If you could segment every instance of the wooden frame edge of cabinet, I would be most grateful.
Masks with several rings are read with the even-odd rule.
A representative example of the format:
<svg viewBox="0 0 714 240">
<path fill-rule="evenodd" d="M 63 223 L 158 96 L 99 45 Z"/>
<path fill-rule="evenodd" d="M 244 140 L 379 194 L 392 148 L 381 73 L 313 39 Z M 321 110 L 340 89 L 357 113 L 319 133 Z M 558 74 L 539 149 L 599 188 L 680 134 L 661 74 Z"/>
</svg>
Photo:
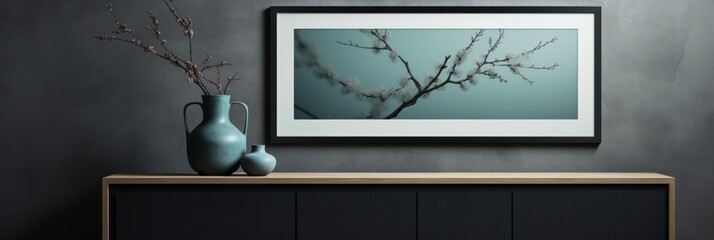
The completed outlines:
<svg viewBox="0 0 714 240">
<path fill-rule="evenodd" d="M 676 236 L 675 224 L 676 222 L 676 215 L 675 206 L 676 208 L 675 199 L 676 184 L 675 181 L 676 181 L 673 177 L 672 180 L 668 185 L 668 239 L 671 240 L 675 240 Z"/>
<path fill-rule="evenodd" d="M 102 181 L 102 239 L 105 240 L 109 240 L 109 188 L 108 184 L 109 185 L 106 181 Z"/>
<path fill-rule="evenodd" d="M 216 176 L 203 176 L 192 174 L 167 174 L 151 175 L 129 174 L 116 174 L 105 177 L 102 182 L 112 184 L 669 184 L 675 181 L 673 177 L 655 173 L 527 173 L 396 173 L 378 173 L 374 172 L 366 173 L 353 172 L 333 173 L 315 173 L 302 172 L 298 173 L 273 173 L 267 176 L 259 177 L 252 177 L 244 175 Z"/>
<path fill-rule="evenodd" d="M 115 184 L 338 184 L 342 185 L 359 184 L 482 184 L 530 185 L 537 184 L 631 184 L 666 184 L 668 189 L 668 240 L 676 240 L 676 213 L 675 209 L 676 205 L 676 179 L 670 176 L 654 173 L 569 173 L 596 176 L 596 178 L 543 178 L 547 173 L 536 173 L 532 176 L 542 175 L 531 179 L 521 177 L 513 178 L 462 178 L 462 181 L 454 181 L 455 177 L 440 180 L 435 176 L 426 178 L 408 177 L 393 178 L 394 181 L 389 181 L 389 176 L 381 177 L 375 177 L 358 179 L 358 176 L 370 175 L 379 173 L 329 173 L 333 174 L 342 174 L 356 176 L 356 179 L 320 177 L 312 178 L 274 178 L 238 176 L 240 175 L 211 177 L 194 175 L 145 175 L 115 174 L 102 178 L 102 240 L 110 240 L 109 218 L 110 196 L 110 185 Z M 603 176 L 609 174 L 636 174 L 651 175 L 647 178 L 604 178 Z M 295 182 L 296 179 L 309 180 Z M 319 173 L 301 173 L 305 174 L 321 174 Z M 415 177 L 421 173 L 414 173 Z M 391 173 L 380 173 L 387 175 Z M 473 175 L 478 176 L 479 172 Z M 408 175 L 410 173 L 401 173 Z"/>
</svg>

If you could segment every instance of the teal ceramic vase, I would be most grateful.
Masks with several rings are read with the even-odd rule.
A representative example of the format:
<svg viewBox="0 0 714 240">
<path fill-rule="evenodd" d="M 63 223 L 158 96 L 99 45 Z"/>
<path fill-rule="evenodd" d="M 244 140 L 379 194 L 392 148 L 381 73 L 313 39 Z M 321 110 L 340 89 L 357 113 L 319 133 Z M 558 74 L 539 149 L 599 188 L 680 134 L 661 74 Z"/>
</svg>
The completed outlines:
<svg viewBox="0 0 714 240">
<path fill-rule="evenodd" d="M 265 145 L 252 145 L 252 152 L 244 156 L 240 161 L 244 172 L 251 176 L 266 176 L 275 169 L 276 163 L 276 158 L 270 154 L 265 151 Z"/>
<path fill-rule="evenodd" d="M 204 95 L 202 97 L 203 103 L 191 102 L 184 107 L 184 121 L 187 139 L 187 153 L 190 166 L 193 170 L 202 175 L 229 175 L 236 171 L 240 166 L 239 160 L 245 155 L 246 149 L 246 138 L 248 122 L 248 109 L 247 105 L 241 102 L 230 102 L 230 95 Z M 245 108 L 245 123 L 243 133 L 231 123 L 229 117 L 229 112 L 231 105 L 239 104 Z M 200 106 L 203 112 L 203 118 L 200 124 L 198 125 L 190 132 L 186 121 L 186 111 L 188 107 L 195 104 Z"/>
</svg>

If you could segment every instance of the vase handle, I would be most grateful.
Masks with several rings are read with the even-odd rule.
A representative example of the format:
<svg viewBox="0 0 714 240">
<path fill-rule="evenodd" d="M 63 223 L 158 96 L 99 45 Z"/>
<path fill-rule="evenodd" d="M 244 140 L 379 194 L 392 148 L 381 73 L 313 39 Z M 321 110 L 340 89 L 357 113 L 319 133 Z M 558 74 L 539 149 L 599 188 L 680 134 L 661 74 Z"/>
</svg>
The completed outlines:
<svg viewBox="0 0 714 240">
<path fill-rule="evenodd" d="M 247 132 L 248 128 L 247 129 L 249 118 L 249 112 L 248 107 L 245 103 L 237 101 L 235 101 L 231 103 L 231 107 L 232 106 L 236 104 L 239 104 L 243 106 L 245 110 L 245 120 L 243 134 L 247 136 Z"/>
<path fill-rule="evenodd" d="M 202 108 L 202 104 L 198 102 L 191 102 L 187 104 L 186 104 L 184 108 L 183 115 L 184 119 L 184 123 L 185 131 L 187 139 L 188 139 L 189 133 L 188 124 L 187 126 L 186 112 L 189 106 L 196 104 L 200 105 Z"/>
</svg>

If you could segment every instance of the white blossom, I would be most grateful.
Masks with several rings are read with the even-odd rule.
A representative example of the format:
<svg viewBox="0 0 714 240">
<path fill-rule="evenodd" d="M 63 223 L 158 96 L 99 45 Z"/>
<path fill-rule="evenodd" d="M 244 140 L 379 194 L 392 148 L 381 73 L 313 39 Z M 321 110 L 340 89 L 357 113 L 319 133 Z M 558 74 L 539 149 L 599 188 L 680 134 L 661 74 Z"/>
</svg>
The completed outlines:
<svg viewBox="0 0 714 240">
<path fill-rule="evenodd" d="M 370 116 L 372 116 L 372 118 L 381 118 L 381 116 L 382 114 L 385 109 L 385 105 L 382 103 L 378 104 L 375 104 L 371 106 L 370 112 Z"/>
<path fill-rule="evenodd" d="M 506 58 L 510 64 L 519 65 L 519 66 L 526 62 L 529 58 L 529 55 L 525 52 L 508 52 L 510 53 L 506 53 L 505 59 Z"/>
<path fill-rule="evenodd" d="M 393 63 L 396 62 L 397 58 L 398 58 L 398 54 L 396 48 L 391 51 L 390 50 L 389 57 L 390 59 Z"/>
<path fill-rule="evenodd" d="M 466 91 L 468 91 L 470 86 L 467 82 L 463 81 L 459 83 L 461 90 Z"/>
<path fill-rule="evenodd" d="M 399 86 L 403 87 L 407 85 L 410 78 L 410 76 L 406 75 L 404 76 L 402 76 L 399 80 Z"/>
<path fill-rule="evenodd" d="M 467 72 L 467 76 L 473 76 L 477 74 L 477 70 L 476 69 L 472 69 Z"/>
<path fill-rule="evenodd" d="M 469 76 L 468 80 L 472 85 L 476 85 L 478 82 L 478 80 L 475 75 L 470 75 L 470 78 Z"/>
<path fill-rule="evenodd" d="M 371 96 L 372 96 L 374 100 L 375 98 L 381 101 L 385 101 L 389 96 L 390 92 L 386 87 L 382 86 L 379 87 L 375 88 L 366 93 L 366 95 Z"/>
<path fill-rule="evenodd" d="M 375 29 L 376 36 L 377 35 L 385 41 L 387 41 L 391 35 L 391 32 L 386 29 Z"/>
<path fill-rule="evenodd" d="M 318 78 L 333 79 L 337 76 L 336 71 L 331 67 L 318 67 L 320 68 L 315 68 L 314 71 L 315 74 Z"/>
<path fill-rule="evenodd" d="M 462 76 L 462 72 L 458 69 L 453 69 L 453 71 L 451 71 L 451 74 L 456 77 L 460 77 Z"/>
<path fill-rule="evenodd" d="M 381 116 L 385 109 L 385 102 L 378 99 L 371 98 L 369 102 L 370 102 L 370 116 L 373 118 L 381 118 Z"/>
<path fill-rule="evenodd" d="M 341 89 L 342 94 L 347 94 L 353 92 L 359 92 L 360 90 L 360 80 L 355 77 L 353 77 L 345 81 L 343 81 L 343 85 L 342 90 Z"/>
<path fill-rule="evenodd" d="M 485 76 L 486 75 L 491 79 L 492 79 L 496 78 L 497 74 L 493 68 L 490 68 L 484 71 Z"/>
<path fill-rule="evenodd" d="M 399 93 L 400 98 L 402 102 L 405 102 L 409 100 L 415 96 L 417 92 L 417 89 L 412 87 L 408 88 L 406 88 L 402 89 Z"/>
<path fill-rule="evenodd" d="M 462 64 L 465 60 L 467 56 L 470 52 L 472 50 L 468 49 L 464 48 L 465 49 L 461 49 L 455 56 L 454 64 L 457 65 L 457 66 Z"/>
</svg>

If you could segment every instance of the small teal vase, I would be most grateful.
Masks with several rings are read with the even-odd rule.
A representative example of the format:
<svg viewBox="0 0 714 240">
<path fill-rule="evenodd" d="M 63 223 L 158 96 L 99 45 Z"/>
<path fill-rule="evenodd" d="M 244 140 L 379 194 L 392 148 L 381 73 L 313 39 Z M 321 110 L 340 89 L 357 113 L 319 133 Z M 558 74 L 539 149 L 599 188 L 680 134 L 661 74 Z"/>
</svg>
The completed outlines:
<svg viewBox="0 0 714 240">
<path fill-rule="evenodd" d="M 266 176 L 275 169 L 276 163 L 276 158 L 270 154 L 265 151 L 265 145 L 252 145 L 252 152 L 246 155 L 240 160 L 243 170 L 247 174 L 251 176 Z"/>
<path fill-rule="evenodd" d="M 248 120 L 248 108 L 246 104 L 241 102 L 230 102 L 230 95 L 202 95 L 203 103 L 193 102 L 187 104 L 184 108 L 184 122 L 187 139 L 187 153 L 190 166 L 193 170 L 202 175 L 229 175 L 236 171 L 240 166 L 239 160 L 245 155 L 246 149 L 246 139 Z M 245 108 L 245 123 L 243 133 L 231 123 L 229 117 L 229 110 L 233 104 L 239 104 Z M 200 124 L 190 132 L 186 120 L 186 111 L 190 105 L 200 105 L 203 112 L 203 118 Z"/>
</svg>

